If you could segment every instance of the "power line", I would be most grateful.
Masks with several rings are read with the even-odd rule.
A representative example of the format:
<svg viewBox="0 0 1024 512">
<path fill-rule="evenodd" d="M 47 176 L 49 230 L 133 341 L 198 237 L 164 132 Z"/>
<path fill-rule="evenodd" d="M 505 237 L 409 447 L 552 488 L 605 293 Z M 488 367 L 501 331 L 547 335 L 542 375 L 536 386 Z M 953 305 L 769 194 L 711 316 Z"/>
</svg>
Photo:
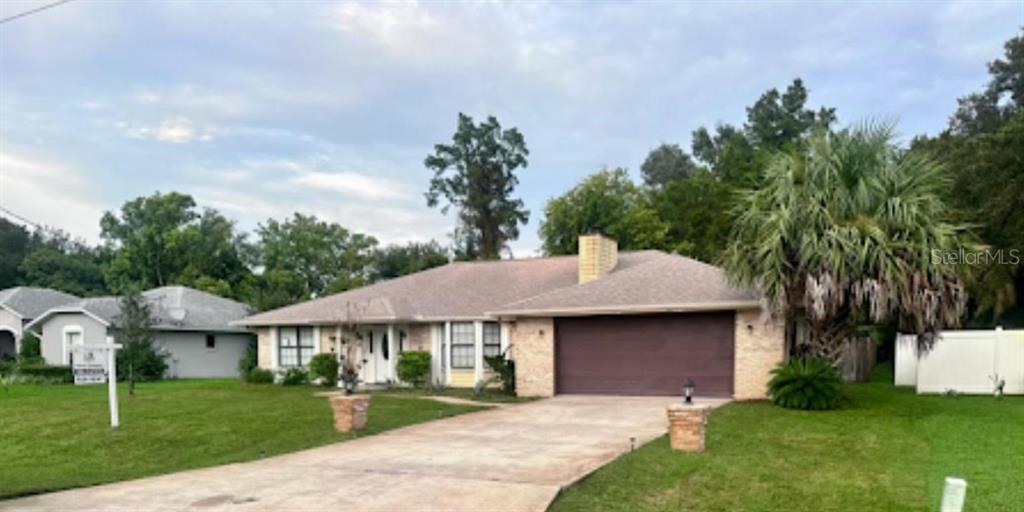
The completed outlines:
<svg viewBox="0 0 1024 512">
<path fill-rule="evenodd" d="M 0 205 L 0 212 L 4 213 L 9 216 L 16 220 L 26 224 L 36 229 L 40 229 L 43 230 L 47 228 L 44 225 L 34 222 Z"/>
<path fill-rule="evenodd" d="M 63 4 L 68 3 L 73 0 L 61 0 L 38 7 L 6 18 L 0 19 L 0 24 L 2 24 L 24 17 L 43 11 L 56 7 Z"/>
</svg>

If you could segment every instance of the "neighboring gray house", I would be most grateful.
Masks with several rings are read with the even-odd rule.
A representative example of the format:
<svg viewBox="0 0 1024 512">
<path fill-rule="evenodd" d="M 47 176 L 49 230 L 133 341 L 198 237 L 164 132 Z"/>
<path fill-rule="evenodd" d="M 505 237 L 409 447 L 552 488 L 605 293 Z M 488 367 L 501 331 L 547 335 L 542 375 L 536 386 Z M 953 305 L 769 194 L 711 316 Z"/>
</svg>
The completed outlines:
<svg viewBox="0 0 1024 512">
<path fill-rule="evenodd" d="M 0 360 L 13 359 L 18 354 L 25 326 L 48 310 L 55 307 L 80 300 L 79 297 L 51 289 L 28 287 L 17 287 L 0 290 Z"/>
<path fill-rule="evenodd" d="M 229 325 L 234 321 L 244 318 L 251 313 L 248 307 L 241 303 L 183 286 L 168 286 L 145 291 L 142 295 L 152 310 L 155 347 L 168 353 L 168 378 L 217 378 L 237 375 L 238 362 L 245 354 L 248 346 L 256 341 L 255 335 L 245 328 Z M 40 335 L 43 356 L 49 364 L 69 364 L 71 359 L 71 346 L 78 344 L 93 344 L 104 343 L 107 336 L 112 334 L 120 312 L 118 297 L 100 297 L 85 299 L 50 309 L 26 327 Z"/>
</svg>

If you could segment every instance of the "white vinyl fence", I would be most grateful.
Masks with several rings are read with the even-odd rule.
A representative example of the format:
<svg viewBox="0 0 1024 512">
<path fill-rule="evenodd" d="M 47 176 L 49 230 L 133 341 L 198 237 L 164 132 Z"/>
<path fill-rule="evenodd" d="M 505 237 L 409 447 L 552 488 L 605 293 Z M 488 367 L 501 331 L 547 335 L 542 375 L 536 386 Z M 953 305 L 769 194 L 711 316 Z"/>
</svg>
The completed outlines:
<svg viewBox="0 0 1024 512">
<path fill-rule="evenodd" d="M 895 365 L 895 385 L 915 386 L 918 393 L 942 393 L 952 390 L 960 393 L 975 394 L 993 394 L 995 386 L 995 379 L 1005 380 L 1004 394 L 1024 394 L 1024 330 L 1005 330 L 998 328 L 993 330 L 944 331 L 929 352 L 918 357 L 916 335 L 898 335 L 896 342 Z"/>
</svg>

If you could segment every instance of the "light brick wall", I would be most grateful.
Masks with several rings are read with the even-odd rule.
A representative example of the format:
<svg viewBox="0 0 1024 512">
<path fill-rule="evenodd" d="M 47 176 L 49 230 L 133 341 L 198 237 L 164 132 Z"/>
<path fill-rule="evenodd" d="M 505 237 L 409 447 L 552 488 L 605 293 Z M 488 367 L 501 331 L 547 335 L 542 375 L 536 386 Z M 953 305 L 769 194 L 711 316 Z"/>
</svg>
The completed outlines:
<svg viewBox="0 0 1024 512">
<path fill-rule="evenodd" d="M 771 370 L 785 359 L 785 328 L 780 324 L 763 322 L 760 308 L 736 311 L 735 344 L 734 400 L 749 400 L 768 399 L 767 384 L 771 377 Z"/>
<path fill-rule="evenodd" d="M 426 351 L 430 352 L 432 349 L 432 324 L 426 323 L 420 324 L 412 324 L 408 326 L 408 336 L 405 346 L 406 350 L 421 351 Z M 440 357 L 440 355 L 432 354 L 432 357 Z"/>
<path fill-rule="evenodd" d="M 554 325 L 553 318 L 521 318 L 511 325 L 510 330 L 511 353 L 516 365 L 516 382 L 517 394 L 521 396 L 546 397 L 554 396 L 555 390 Z"/>
<path fill-rule="evenodd" d="M 272 348 L 270 335 L 271 327 L 259 327 L 255 329 L 257 334 L 258 356 L 258 367 L 270 370 L 272 362 Z"/>
<path fill-rule="evenodd" d="M 324 325 L 319 327 L 320 339 L 318 349 L 318 353 L 333 353 L 335 344 L 334 340 L 331 339 L 337 336 L 337 331 L 335 326 Z"/>
</svg>

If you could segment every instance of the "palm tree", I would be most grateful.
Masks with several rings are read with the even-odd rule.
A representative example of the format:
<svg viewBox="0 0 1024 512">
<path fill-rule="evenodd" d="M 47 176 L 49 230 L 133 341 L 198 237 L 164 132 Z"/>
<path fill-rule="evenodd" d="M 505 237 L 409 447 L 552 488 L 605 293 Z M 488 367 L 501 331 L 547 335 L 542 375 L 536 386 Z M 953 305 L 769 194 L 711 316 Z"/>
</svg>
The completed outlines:
<svg viewBox="0 0 1024 512">
<path fill-rule="evenodd" d="M 800 348 L 809 355 L 836 361 L 861 326 L 890 323 L 903 332 L 917 333 L 923 350 L 929 349 L 938 330 L 958 323 L 965 306 L 965 291 L 956 267 L 934 261 L 946 251 L 957 251 L 969 242 L 963 227 L 947 223 L 948 211 L 940 193 L 945 185 L 944 168 L 924 155 L 905 153 L 895 145 L 892 125 L 867 124 L 835 133 L 822 131 L 812 135 L 800 149 L 776 155 L 767 168 L 762 188 L 740 192 L 731 239 L 724 257 L 724 267 L 735 284 L 761 289 L 773 317 L 786 319 L 789 326 L 806 321 L 807 336 Z"/>
</svg>

